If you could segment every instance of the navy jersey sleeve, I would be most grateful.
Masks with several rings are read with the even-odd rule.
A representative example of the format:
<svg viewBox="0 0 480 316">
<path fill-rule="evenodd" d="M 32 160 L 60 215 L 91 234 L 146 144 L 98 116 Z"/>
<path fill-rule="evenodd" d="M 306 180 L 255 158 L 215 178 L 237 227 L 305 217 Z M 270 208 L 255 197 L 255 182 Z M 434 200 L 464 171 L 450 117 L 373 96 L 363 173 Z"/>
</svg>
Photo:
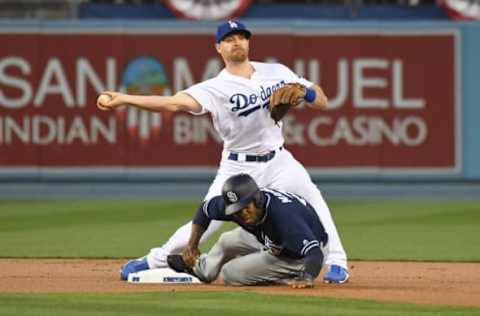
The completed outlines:
<svg viewBox="0 0 480 316">
<path fill-rule="evenodd" d="M 225 215 L 225 205 L 222 196 L 217 196 L 203 202 L 198 209 L 196 214 L 192 222 L 201 226 L 206 229 L 207 229 L 211 221 L 212 220 L 229 221 L 233 221 L 233 216 Z"/>
<path fill-rule="evenodd" d="M 287 232 L 284 239 L 284 247 L 290 252 L 295 254 L 299 257 L 303 258 L 307 256 L 309 252 L 315 249 L 320 250 L 321 242 L 317 238 L 310 228 L 305 222 L 291 218 L 285 231 Z"/>
</svg>

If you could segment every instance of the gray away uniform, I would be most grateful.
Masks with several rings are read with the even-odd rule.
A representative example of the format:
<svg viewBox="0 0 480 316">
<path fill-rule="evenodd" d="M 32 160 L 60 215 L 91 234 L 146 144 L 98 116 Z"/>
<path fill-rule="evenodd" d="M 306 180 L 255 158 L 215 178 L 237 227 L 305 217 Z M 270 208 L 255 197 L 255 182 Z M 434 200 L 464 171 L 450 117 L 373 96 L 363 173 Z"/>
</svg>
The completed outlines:
<svg viewBox="0 0 480 316">
<path fill-rule="evenodd" d="M 304 199 L 291 193 L 262 189 L 261 193 L 265 195 L 264 216 L 257 225 L 246 225 L 242 223 L 234 216 L 225 214 L 225 202 L 221 195 L 204 202 L 198 210 L 193 222 L 206 229 L 211 220 L 229 221 L 236 222 L 240 227 L 223 234 L 208 253 L 200 256 L 192 270 L 198 277 L 207 282 L 213 281 L 220 275 L 226 284 L 237 285 L 251 285 L 307 276 L 313 279 L 317 277 L 323 264 L 324 252 L 328 237 L 323 226 L 314 210 Z"/>
</svg>

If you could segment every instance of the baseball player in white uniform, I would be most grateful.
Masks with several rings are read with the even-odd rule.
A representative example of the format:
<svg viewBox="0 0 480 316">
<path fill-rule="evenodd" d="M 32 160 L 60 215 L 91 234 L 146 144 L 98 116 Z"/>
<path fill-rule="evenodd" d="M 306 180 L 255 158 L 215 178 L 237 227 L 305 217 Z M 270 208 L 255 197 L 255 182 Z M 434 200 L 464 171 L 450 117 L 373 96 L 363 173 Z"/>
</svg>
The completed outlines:
<svg viewBox="0 0 480 316">
<path fill-rule="evenodd" d="M 250 32 L 243 24 L 237 21 L 227 21 L 218 26 L 216 36 L 216 49 L 225 62 L 225 67 L 216 77 L 194 85 L 171 96 L 139 96 L 107 91 L 102 93 L 111 97 L 108 103 L 96 103 L 101 110 L 111 110 L 126 104 L 150 111 L 182 111 L 197 115 L 210 113 L 214 126 L 223 141 L 222 157 L 219 168 L 206 196 L 205 200 L 221 194 L 221 188 L 228 178 L 239 173 L 246 173 L 253 177 L 260 187 L 266 187 L 294 193 L 304 197 L 315 209 L 329 237 L 326 262 L 330 269 L 324 276 L 324 281 L 332 283 L 345 283 L 349 278 L 346 255 L 329 210 L 318 188 L 312 181 L 304 167 L 283 147 L 284 141 L 281 124 L 275 124 L 268 111 L 269 99 L 272 92 L 289 83 L 300 83 L 306 87 L 305 100 L 308 106 L 319 109 L 326 108 L 328 101 L 323 91 L 318 85 L 298 76 L 283 64 L 253 62 L 248 59 Z M 154 248 L 144 257 L 130 261 L 122 267 L 121 278 L 127 279 L 129 273 L 167 266 L 166 257 L 170 254 L 182 253 L 187 245 L 191 229 L 191 222 L 178 229 L 162 247 Z M 213 220 L 201 241 L 206 239 L 219 229 L 223 222 Z"/>
</svg>

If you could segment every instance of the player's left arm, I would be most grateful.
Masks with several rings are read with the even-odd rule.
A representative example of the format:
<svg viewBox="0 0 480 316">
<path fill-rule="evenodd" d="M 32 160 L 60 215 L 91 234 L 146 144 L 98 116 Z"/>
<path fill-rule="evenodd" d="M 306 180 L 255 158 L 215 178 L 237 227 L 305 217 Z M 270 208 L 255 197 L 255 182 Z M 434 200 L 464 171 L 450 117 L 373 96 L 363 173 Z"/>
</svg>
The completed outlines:
<svg viewBox="0 0 480 316">
<path fill-rule="evenodd" d="M 318 85 L 298 75 L 285 65 L 279 64 L 282 70 L 283 75 L 286 77 L 287 82 L 292 83 L 299 83 L 305 87 L 304 95 L 305 103 L 310 107 L 318 109 L 325 109 L 328 105 L 328 99 L 322 88 Z"/>
<path fill-rule="evenodd" d="M 308 93 L 308 89 L 312 89 L 315 93 L 315 97 L 313 101 L 311 102 L 306 102 L 307 105 L 313 108 L 323 109 L 328 107 L 328 99 L 322 88 L 318 85 L 316 84 L 311 85 L 313 86 L 307 87 L 306 93 Z"/>
<path fill-rule="evenodd" d="M 322 267 L 323 255 L 320 248 L 316 247 L 308 252 L 304 259 L 304 270 L 301 275 L 291 281 L 290 285 L 294 288 L 310 288 L 314 286 L 314 281 L 319 274 Z"/>
<path fill-rule="evenodd" d="M 308 225 L 301 220 L 292 218 L 289 224 L 289 230 L 285 237 L 284 242 L 285 248 L 303 258 L 304 262 L 304 271 L 289 283 L 292 288 L 310 288 L 314 286 L 314 281 L 318 276 L 322 267 L 324 256 L 320 247 L 321 243 L 315 236 L 315 235 Z"/>
</svg>

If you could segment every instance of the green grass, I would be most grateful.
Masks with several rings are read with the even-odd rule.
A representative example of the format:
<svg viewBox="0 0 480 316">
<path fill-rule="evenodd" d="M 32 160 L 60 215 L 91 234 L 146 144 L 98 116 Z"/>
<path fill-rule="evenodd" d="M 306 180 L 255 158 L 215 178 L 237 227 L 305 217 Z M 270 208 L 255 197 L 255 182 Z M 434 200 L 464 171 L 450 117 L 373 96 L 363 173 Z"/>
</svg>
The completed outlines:
<svg viewBox="0 0 480 316">
<path fill-rule="evenodd" d="M 301 315 L 390 316 L 436 316 L 479 315 L 480 308 L 434 306 L 403 304 L 389 304 L 360 300 L 332 299 L 298 296 L 285 296 L 232 292 L 198 292 L 194 293 L 184 292 L 165 292 L 163 293 L 106 294 L 0 294 L 0 315 L 31 316 L 67 316 L 84 315 L 93 316 L 98 315 L 107 316 L 124 315 L 141 316 L 154 315 L 158 316 L 165 315 L 183 316 L 188 315 L 202 316 L 223 315 L 239 316 L 252 315 Z"/>
<path fill-rule="evenodd" d="M 365 260 L 414 260 L 437 261 L 480 261 L 480 253 L 475 242 L 479 239 L 480 217 L 480 202 L 408 201 L 358 201 L 356 202 L 341 202 L 331 203 L 338 229 L 350 258 Z"/>
<path fill-rule="evenodd" d="M 190 220 L 197 207 L 197 202 L 139 201 L 24 201 L 0 200 L 0 257 L 70 257 L 115 258 L 136 257 L 146 254 L 151 247 L 162 244 L 176 228 Z M 332 299 L 298 296 L 276 296 L 245 292 L 204 293 L 200 292 L 172 292 L 166 293 L 76 294 L 10 294 L 0 293 L 0 316 L 7 315 L 23 316 L 107 315 L 196 315 L 327 315 L 380 316 L 400 315 L 426 316 L 433 315 L 480 315 L 480 308 L 473 308 L 383 303 L 359 300 Z M 480 202 L 390 201 L 334 201 L 329 203 L 345 247 L 351 260 L 416 260 L 442 261 L 480 261 L 480 256 L 476 244 L 480 222 Z M 216 240 L 215 236 L 202 248 L 206 249 Z M 233 228 L 233 224 L 228 224 L 225 229 Z"/>
<path fill-rule="evenodd" d="M 176 228 L 190 220 L 197 207 L 197 202 L 135 201 L 15 201 L 1 200 L 0 205 L 0 256 L 7 257 L 137 257 L 145 254 L 151 248 L 162 244 Z M 476 244 L 480 223 L 480 202 L 388 201 L 334 201 L 329 203 L 345 247 L 351 260 L 416 260 L 439 261 L 480 261 L 480 253 Z M 212 238 L 204 248 L 208 248 L 216 238 Z M 234 227 L 231 223 L 226 228 Z"/>
<path fill-rule="evenodd" d="M 189 221 L 196 210 L 197 202 L 132 201 L 9 201 L 0 201 L 0 257 L 103 257 L 107 258 L 124 257 L 137 257 L 145 254 L 151 247 L 161 245 L 179 227 Z"/>
</svg>

